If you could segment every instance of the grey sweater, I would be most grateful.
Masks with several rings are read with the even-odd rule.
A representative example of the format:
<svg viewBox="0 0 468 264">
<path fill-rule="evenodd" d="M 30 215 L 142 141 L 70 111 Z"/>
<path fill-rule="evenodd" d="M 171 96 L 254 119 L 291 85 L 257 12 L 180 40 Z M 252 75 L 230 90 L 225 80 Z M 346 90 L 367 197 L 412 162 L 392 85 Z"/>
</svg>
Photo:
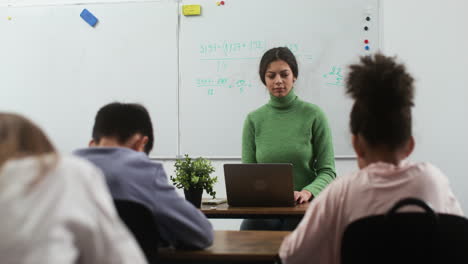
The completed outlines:
<svg viewBox="0 0 468 264">
<path fill-rule="evenodd" d="M 117 148 L 98 147 L 75 150 L 74 154 L 90 161 L 103 171 L 107 184 L 114 199 L 124 199 L 139 202 L 151 209 L 158 225 L 162 245 L 171 246 L 178 248 L 204 248 L 210 246 L 213 240 L 213 229 L 211 224 L 203 213 L 177 194 L 173 186 L 168 182 L 167 177 L 162 164 L 151 161 L 145 153 L 137 152 L 127 148 Z"/>
</svg>

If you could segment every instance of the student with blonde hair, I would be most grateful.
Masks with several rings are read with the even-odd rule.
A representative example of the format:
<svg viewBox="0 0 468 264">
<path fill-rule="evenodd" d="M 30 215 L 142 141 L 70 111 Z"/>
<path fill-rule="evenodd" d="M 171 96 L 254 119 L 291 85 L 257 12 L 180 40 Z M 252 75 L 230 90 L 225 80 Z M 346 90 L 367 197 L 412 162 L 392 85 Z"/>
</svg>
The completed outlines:
<svg viewBox="0 0 468 264">
<path fill-rule="evenodd" d="M 404 198 L 411 197 L 417 198 L 431 205 L 436 212 L 459 215 L 463 214 L 460 206 L 452 191 L 447 178 L 437 167 L 425 162 L 417 163 L 404 160 L 413 152 L 415 144 L 412 134 L 412 118 L 411 109 L 414 104 L 414 94 L 413 79 L 402 64 L 396 62 L 394 58 L 378 54 L 372 56 L 361 57 L 360 63 L 353 65 L 347 81 L 346 91 L 354 100 L 350 121 L 353 146 L 357 156 L 357 162 L 360 170 L 344 177 L 339 177 L 312 201 L 303 219 L 293 233 L 286 237 L 281 246 L 279 254 L 284 264 L 301 263 L 316 263 L 339 264 L 342 234 L 349 223 L 363 217 L 387 212 L 395 203 Z"/>
<path fill-rule="evenodd" d="M 133 238 L 118 217 L 100 171 L 86 161 L 77 158 L 59 155 L 45 134 L 33 123 L 20 115 L 8 113 L 0 113 L 0 210 L 2 217 L 0 224 L 0 253 L 1 263 L 10 264 L 40 263 L 55 264 L 88 263 L 146 263 L 144 257 Z"/>
</svg>

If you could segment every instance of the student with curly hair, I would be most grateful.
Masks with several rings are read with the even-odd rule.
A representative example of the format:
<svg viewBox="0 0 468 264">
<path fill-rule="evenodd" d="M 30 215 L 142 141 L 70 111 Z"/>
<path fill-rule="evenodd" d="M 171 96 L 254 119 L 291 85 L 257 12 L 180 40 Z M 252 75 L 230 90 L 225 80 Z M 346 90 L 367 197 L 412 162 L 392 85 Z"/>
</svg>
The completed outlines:
<svg viewBox="0 0 468 264">
<path fill-rule="evenodd" d="M 332 183 L 312 202 L 303 219 L 293 233 L 286 237 L 281 246 L 279 254 L 284 264 L 299 263 L 319 263 L 336 264 L 340 263 L 341 238 L 347 225 L 356 220 L 366 216 L 385 213 L 398 201 L 409 196 L 420 199 L 431 205 L 436 212 L 463 215 L 462 210 L 451 189 L 447 177 L 436 167 L 428 163 L 415 163 L 404 160 L 413 152 L 415 143 L 412 133 L 412 118 L 411 109 L 414 104 L 414 94 L 413 79 L 402 64 L 396 62 L 394 58 L 378 55 L 362 57 L 360 63 L 350 66 L 350 73 L 347 80 L 346 92 L 355 100 L 350 117 L 350 124 L 353 146 L 356 153 L 360 170 L 344 177 L 340 177 Z"/>
</svg>

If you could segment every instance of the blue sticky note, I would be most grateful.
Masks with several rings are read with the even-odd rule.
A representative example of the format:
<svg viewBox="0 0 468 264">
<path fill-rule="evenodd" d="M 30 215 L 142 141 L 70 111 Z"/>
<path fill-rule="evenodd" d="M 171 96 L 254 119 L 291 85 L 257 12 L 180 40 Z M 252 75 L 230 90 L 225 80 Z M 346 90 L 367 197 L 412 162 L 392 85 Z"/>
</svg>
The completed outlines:
<svg viewBox="0 0 468 264">
<path fill-rule="evenodd" d="M 83 10 L 80 15 L 82 19 L 88 23 L 89 25 L 93 27 L 97 24 L 98 20 L 93 14 L 86 9 L 83 9 Z"/>
</svg>

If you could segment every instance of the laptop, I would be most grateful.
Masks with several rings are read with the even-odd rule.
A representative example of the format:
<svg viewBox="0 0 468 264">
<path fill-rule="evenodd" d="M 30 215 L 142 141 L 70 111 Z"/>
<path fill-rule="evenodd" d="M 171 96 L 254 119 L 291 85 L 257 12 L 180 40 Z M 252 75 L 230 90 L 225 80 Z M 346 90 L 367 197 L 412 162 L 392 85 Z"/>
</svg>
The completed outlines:
<svg viewBox="0 0 468 264">
<path fill-rule="evenodd" d="M 295 205 L 294 197 L 293 178 L 293 168 L 292 164 L 282 163 L 259 163 L 255 164 L 224 164 L 224 171 L 228 206 L 269 206 L 274 207 L 291 206 Z"/>
</svg>

